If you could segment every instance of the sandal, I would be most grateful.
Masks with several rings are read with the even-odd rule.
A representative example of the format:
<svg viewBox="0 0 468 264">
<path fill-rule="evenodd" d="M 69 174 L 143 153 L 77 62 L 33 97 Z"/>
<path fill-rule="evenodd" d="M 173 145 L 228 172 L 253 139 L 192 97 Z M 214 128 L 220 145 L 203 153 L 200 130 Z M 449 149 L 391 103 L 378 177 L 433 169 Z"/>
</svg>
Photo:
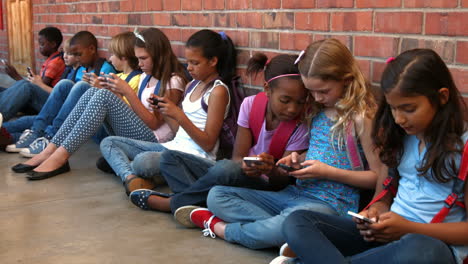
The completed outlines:
<svg viewBox="0 0 468 264">
<path fill-rule="evenodd" d="M 123 183 L 127 196 L 133 191 L 139 189 L 151 189 L 155 188 L 155 183 L 154 185 L 153 181 L 136 176 L 135 176 L 129 179 L 127 178 Z"/>
<path fill-rule="evenodd" d="M 151 190 L 145 189 L 139 189 L 132 192 L 131 192 L 129 196 L 132 203 L 138 207 L 139 207 L 144 210 L 151 210 L 151 209 L 148 204 L 148 200 L 151 195 L 154 195 L 166 198 L 168 198 L 172 196 L 172 194 L 163 193 Z"/>
</svg>

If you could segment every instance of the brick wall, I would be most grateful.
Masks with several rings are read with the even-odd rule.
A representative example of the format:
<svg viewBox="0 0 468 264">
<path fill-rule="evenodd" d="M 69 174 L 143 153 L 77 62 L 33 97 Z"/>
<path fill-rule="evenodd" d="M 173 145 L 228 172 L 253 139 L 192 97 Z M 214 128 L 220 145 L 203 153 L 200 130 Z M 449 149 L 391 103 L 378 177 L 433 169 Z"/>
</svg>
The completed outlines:
<svg viewBox="0 0 468 264">
<path fill-rule="evenodd" d="M 239 63 L 239 72 L 243 74 L 247 59 L 258 50 L 273 55 L 277 53 L 296 53 L 312 41 L 330 37 L 338 38 L 346 44 L 358 59 L 363 70 L 373 84 L 377 85 L 387 57 L 396 55 L 405 50 L 420 47 L 432 48 L 438 52 L 449 66 L 462 93 L 468 100 L 468 0 L 121 0 L 83 1 L 61 0 L 32 0 L 33 6 L 35 35 L 42 28 L 49 25 L 58 26 L 67 37 L 80 30 L 89 30 L 98 36 L 101 54 L 107 55 L 106 47 L 111 36 L 126 30 L 133 30 L 136 26 L 140 29 L 151 26 L 159 27 L 168 35 L 178 56 L 183 57 L 183 42 L 195 31 L 206 27 L 219 31 L 223 30 L 232 38 L 240 50 Z M 0 55 L 6 57 L 6 35 L 3 30 L 0 34 Z M 254 88 L 261 84 L 261 77 L 253 80 L 244 75 L 244 83 Z"/>
</svg>

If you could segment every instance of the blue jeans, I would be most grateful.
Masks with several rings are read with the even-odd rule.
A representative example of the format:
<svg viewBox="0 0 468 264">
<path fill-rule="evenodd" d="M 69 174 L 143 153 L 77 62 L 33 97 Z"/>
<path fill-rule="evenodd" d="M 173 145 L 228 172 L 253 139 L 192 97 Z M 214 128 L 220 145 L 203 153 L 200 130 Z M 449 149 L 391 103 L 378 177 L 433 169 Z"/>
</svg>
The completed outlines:
<svg viewBox="0 0 468 264">
<path fill-rule="evenodd" d="M 185 205 L 198 205 L 205 206 L 208 193 L 212 187 L 216 185 L 239 186 L 260 189 L 269 189 L 269 184 L 258 178 L 249 177 L 244 174 L 239 163 L 229 160 L 214 161 L 179 151 L 167 150 L 162 153 L 160 161 L 160 171 L 171 189 L 175 194 L 171 199 L 170 205 L 172 212 Z M 136 158 L 134 162 L 143 157 L 144 153 L 141 156 Z"/>
<path fill-rule="evenodd" d="M 59 84 L 63 82 L 58 88 L 57 84 L 53 90 L 58 89 L 57 94 L 54 98 L 50 103 L 50 107 L 46 113 L 40 113 L 39 116 L 42 114 L 47 117 L 46 122 L 39 121 L 33 125 L 33 130 L 43 130 L 45 135 L 51 138 L 55 135 L 71 112 L 81 97 L 91 86 L 91 85 L 84 81 L 80 81 L 75 84 L 69 80 L 63 80 L 59 82 Z"/>
<path fill-rule="evenodd" d="M 0 111 L 3 115 L 3 119 L 7 121 L 12 118 L 25 107 L 31 108 L 38 112 L 40 111 L 42 107 L 45 103 L 49 95 L 50 94 L 38 86 L 29 82 L 25 80 L 21 80 L 16 82 L 10 87 L 0 92 Z"/>
<path fill-rule="evenodd" d="M 41 110 L 32 124 L 31 129 L 42 136 L 47 126 L 51 124 L 54 119 L 61 108 L 75 83 L 69 80 L 64 79 L 58 82 L 54 87 L 49 97 Z"/>
<path fill-rule="evenodd" d="M 37 116 L 22 116 L 17 119 L 3 123 L 3 127 L 13 136 L 14 142 L 17 142 L 23 131 L 27 130 L 25 129 L 30 129 L 36 117 Z"/>
<path fill-rule="evenodd" d="M 417 234 L 409 234 L 405 235 L 398 240 L 386 244 L 378 243 L 370 243 L 363 240 L 355 224 L 351 219 L 343 217 L 323 214 L 315 212 L 301 210 L 293 213 L 284 221 L 283 228 L 283 233 L 290 248 L 297 254 L 299 263 L 388 263 L 396 264 L 402 263 L 456 263 L 455 259 L 449 246 L 440 240 L 428 236 Z"/>
<path fill-rule="evenodd" d="M 285 243 L 285 239 L 281 231 L 281 227 L 286 217 L 294 211 L 302 209 L 336 215 L 338 214 L 335 209 L 326 203 L 315 198 L 306 196 L 294 186 L 289 186 L 279 192 L 255 190 L 236 187 L 214 186 L 209 193 L 207 201 L 208 207 L 214 214 L 228 223 L 225 230 L 225 240 L 233 243 L 237 243 L 253 249 L 257 249 L 273 247 L 278 247 Z"/>
<path fill-rule="evenodd" d="M 101 152 L 106 160 L 112 168 L 116 174 L 118 176 L 124 181 L 130 175 L 135 175 L 131 165 L 131 161 L 140 153 L 149 151 L 156 152 L 161 152 L 167 149 L 158 143 L 136 140 L 123 137 L 114 136 L 110 136 L 103 139 L 100 145 Z"/>
</svg>

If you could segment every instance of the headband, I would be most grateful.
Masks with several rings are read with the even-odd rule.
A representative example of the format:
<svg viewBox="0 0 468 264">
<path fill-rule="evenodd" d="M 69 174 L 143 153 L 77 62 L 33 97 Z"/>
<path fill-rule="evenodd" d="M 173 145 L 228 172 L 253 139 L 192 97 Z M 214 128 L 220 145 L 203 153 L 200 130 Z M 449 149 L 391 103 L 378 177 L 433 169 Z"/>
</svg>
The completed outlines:
<svg viewBox="0 0 468 264">
<path fill-rule="evenodd" d="M 395 60 L 395 57 L 390 57 L 386 60 L 386 64 L 390 64 L 389 63 Z"/>
<path fill-rule="evenodd" d="M 299 63 L 300 59 L 301 60 L 305 53 L 305 50 L 302 50 L 298 56 L 294 63 L 295 65 Z"/>
<path fill-rule="evenodd" d="M 136 27 L 133 33 L 135 36 L 135 37 L 139 39 L 145 43 L 146 43 L 146 42 L 143 36 L 139 33 L 138 32 Z"/>
<path fill-rule="evenodd" d="M 300 74 L 282 74 L 284 75 L 279 75 L 271 78 L 266 82 L 269 83 L 270 83 L 270 82 L 279 78 L 285 77 L 300 76 Z"/>
<path fill-rule="evenodd" d="M 223 40 L 227 40 L 227 36 L 225 32 L 224 31 L 220 31 L 222 32 L 219 32 L 219 34 Z"/>
</svg>

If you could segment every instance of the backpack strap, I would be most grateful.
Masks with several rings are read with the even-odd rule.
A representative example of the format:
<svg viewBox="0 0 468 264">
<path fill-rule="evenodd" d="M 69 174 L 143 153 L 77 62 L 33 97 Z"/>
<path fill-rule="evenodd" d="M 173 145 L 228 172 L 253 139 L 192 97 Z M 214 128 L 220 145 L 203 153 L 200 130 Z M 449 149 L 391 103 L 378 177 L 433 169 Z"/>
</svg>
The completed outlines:
<svg viewBox="0 0 468 264">
<path fill-rule="evenodd" d="M 95 64 L 94 71 L 94 73 L 98 76 L 100 76 L 101 70 L 103 66 L 106 61 L 106 59 L 104 58 L 98 58 Z M 89 72 L 89 68 L 86 68 L 86 71 Z"/>
<path fill-rule="evenodd" d="M 464 188 L 465 182 L 468 172 L 468 140 L 465 144 L 464 149 L 460 163 L 459 172 L 458 176 L 455 180 L 452 187 L 452 193 L 445 198 L 445 203 L 443 208 L 435 215 L 431 222 L 432 223 L 439 223 L 443 222 L 445 218 L 448 214 L 450 210 L 455 204 L 465 209 L 465 205 L 463 202 L 457 201 L 458 197 L 462 196 Z"/>
<path fill-rule="evenodd" d="M 133 70 L 125 79 L 125 80 L 128 84 L 134 76 L 135 78 L 135 76 L 140 74 L 143 72 L 140 70 Z"/>
<path fill-rule="evenodd" d="M 152 76 L 148 74 L 142 82 L 139 88 L 138 95 L 139 99 L 141 100 L 142 93 L 145 88 L 148 84 Z M 161 85 L 161 81 L 158 80 L 157 84 L 153 92 L 155 94 L 159 94 L 160 87 Z"/>
<path fill-rule="evenodd" d="M 390 192 L 391 192 L 393 196 L 395 196 L 397 192 L 397 190 L 392 184 L 393 181 L 399 177 L 398 172 L 396 168 L 392 168 L 394 169 L 389 169 L 389 174 L 382 184 L 383 186 L 383 190 L 362 210 L 367 210 L 370 206 L 380 200 Z"/>
<path fill-rule="evenodd" d="M 268 98 L 265 93 L 266 92 L 259 92 L 254 98 L 251 110 L 250 109 L 249 120 L 249 125 L 250 129 L 252 132 L 254 140 L 254 145 L 258 142 L 258 138 L 265 118 L 267 104 L 268 102 Z"/>
<path fill-rule="evenodd" d="M 357 140 L 357 136 L 355 130 L 355 124 L 353 121 L 349 121 L 346 127 L 345 143 L 346 147 L 346 151 L 348 159 L 352 167 L 352 170 L 361 171 L 365 169 L 365 167 L 359 151 Z"/>
<path fill-rule="evenodd" d="M 294 132 L 297 128 L 299 124 L 299 120 L 293 120 L 286 122 L 281 122 L 275 132 L 270 143 L 269 150 L 268 152 L 276 159 L 280 159 L 283 155 L 290 137 Z M 254 145 L 257 144 L 259 135 L 265 118 L 266 110 L 268 102 L 268 98 L 264 92 L 260 92 L 255 96 L 249 116 L 249 126 L 254 138 Z"/>
</svg>

